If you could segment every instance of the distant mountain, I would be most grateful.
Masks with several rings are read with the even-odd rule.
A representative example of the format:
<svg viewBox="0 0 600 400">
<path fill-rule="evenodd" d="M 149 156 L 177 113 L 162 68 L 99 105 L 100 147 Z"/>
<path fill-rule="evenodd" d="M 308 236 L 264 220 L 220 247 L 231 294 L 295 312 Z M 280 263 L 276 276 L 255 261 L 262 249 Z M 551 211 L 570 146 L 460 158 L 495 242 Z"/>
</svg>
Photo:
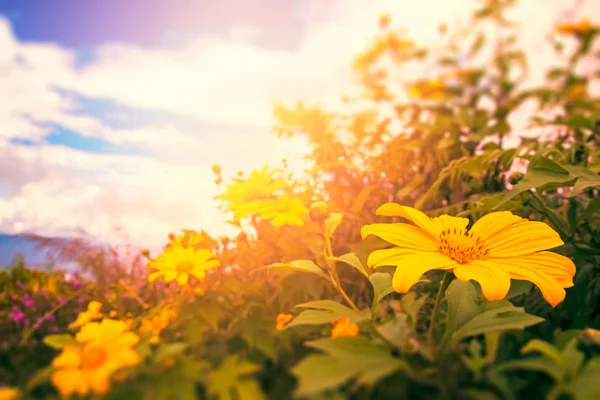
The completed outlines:
<svg viewBox="0 0 600 400">
<path fill-rule="evenodd" d="M 0 232 L 0 266 L 11 265 L 18 255 L 24 257 L 25 264 L 30 267 L 42 267 L 48 265 L 48 258 L 50 255 L 48 249 L 40 248 L 38 241 L 28 237 L 16 235 L 2 234 Z"/>
</svg>

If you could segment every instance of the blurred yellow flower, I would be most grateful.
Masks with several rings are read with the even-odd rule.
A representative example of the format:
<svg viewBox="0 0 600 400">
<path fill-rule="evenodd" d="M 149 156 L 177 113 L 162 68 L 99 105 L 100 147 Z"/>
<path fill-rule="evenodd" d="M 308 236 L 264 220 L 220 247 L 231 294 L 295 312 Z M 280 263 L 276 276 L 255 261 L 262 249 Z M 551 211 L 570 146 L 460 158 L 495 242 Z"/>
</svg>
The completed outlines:
<svg viewBox="0 0 600 400">
<path fill-rule="evenodd" d="M 283 179 L 276 179 L 274 176 L 275 171 L 269 171 L 266 165 L 262 170 L 253 170 L 249 177 L 244 180 L 239 180 L 232 184 L 227 186 L 226 193 L 216 197 L 227 203 L 226 211 L 234 211 L 234 220 L 238 221 L 246 216 L 260 213 L 263 200 L 268 199 L 278 190 L 288 185 Z"/>
<path fill-rule="evenodd" d="M 20 392 L 17 388 L 11 387 L 2 387 L 4 388 L 0 388 L 0 400 L 15 400 L 19 398 Z"/>
<path fill-rule="evenodd" d="M 582 34 L 588 32 L 592 27 L 591 21 L 587 17 L 578 22 L 569 22 L 557 24 L 555 30 L 560 34 L 566 35 L 575 34 Z"/>
<path fill-rule="evenodd" d="M 427 99 L 431 100 L 440 101 L 444 100 L 447 96 L 445 90 L 445 80 L 439 77 L 436 77 L 429 80 L 424 80 L 416 82 L 407 86 L 407 94 L 410 98 L 417 99 Z"/>
<path fill-rule="evenodd" d="M 179 246 L 184 248 L 188 248 L 188 247 L 196 249 L 200 248 L 199 246 L 208 238 L 204 232 L 197 232 L 190 230 L 182 230 L 183 234 L 179 235 L 173 235 L 168 239 L 170 239 L 169 243 L 166 247 L 174 247 Z"/>
<path fill-rule="evenodd" d="M 276 316 L 276 331 L 280 331 L 284 329 L 287 323 L 289 323 L 292 319 L 294 317 L 290 314 L 281 313 Z"/>
<path fill-rule="evenodd" d="M 50 379 L 62 396 L 67 397 L 73 394 L 85 395 L 91 391 L 98 394 L 106 393 L 109 389 L 111 376 L 120 369 L 138 364 L 140 360 L 140 356 L 132 347 L 138 343 L 139 337 L 133 333 L 128 331 L 125 322 L 106 318 L 99 322 L 93 322 L 86 324 L 76 336 L 76 340 L 82 343 L 82 346 L 66 346 L 61 353 L 52 361 L 52 366 L 55 370 Z"/>
<path fill-rule="evenodd" d="M 69 327 L 72 328 L 78 327 L 86 324 L 94 320 L 102 317 L 100 310 L 103 304 L 97 301 L 92 301 L 88 303 L 87 310 L 79 313 L 75 321 L 70 324 Z"/>
<path fill-rule="evenodd" d="M 176 315 L 175 311 L 168 309 L 161 310 L 157 315 L 150 318 L 143 319 L 140 328 L 140 332 L 149 332 L 153 335 L 150 340 L 153 343 L 158 343 L 160 334 L 168 325 L 170 322 Z"/>
<path fill-rule="evenodd" d="M 275 200 L 269 200 L 264 202 L 261 208 L 261 219 L 267 220 L 271 220 L 273 226 L 278 227 L 285 225 L 289 225 L 302 226 L 304 223 L 304 217 L 308 214 L 308 210 L 301 200 L 296 198 L 291 198 L 287 196 L 282 196 Z"/>
<path fill-rule="evenodd" d="M 587 89 L 586 85 L 582 83 L 578 83 L 570 87 L 567 91 L 567 98 L 571 100 L 581 99 L 581 98 L 585 97 L 587 93 Z"/>
<path fill-rule="evenodd" d="M 569 258 L 544 250 L 554 248 L 564 244 L 557 232 L 542 222 L 530 221 L 506 211 L 494 212 L 484 216 L 467 229 L 468 219 L 445 215 L 431 219 L 419 210 L 393 203 L 387 203 L 378 208 L 377 215 L 399 216 L 416 224 L 398 223 L 378 223 L 364 226 L 361 231 L 362 236 L 375 235 L 396 246 L 392 248 L 373 251 L 366 261 L 370 267 L 397 266 L 393 279 L 393 288 L 403 294 L 419 281 L 423 274 L 434 269 L 453 272 L 461 281 L 476 280 L 481 286 L 483 295 L 490 301 L 504 299 L 509 289 L 511 279 L 531 281 L 540 289 L 546 301 L 554 307 L 565 299 L 565 288 L 573 286 L 573 277 L 575 273 L 575 265 Z"/>
<path fill-rule="evenodd" d="M 168 248 L 158 257 L 149 261 L 147 267 L 157 270 L 149 275 L 148 279 L 150 283 L 154 282 L 157 278 L 163 276 L 166 283 L 176 280 L 179 285 L 183 286 L 188 283 L 189 275 L 192 275 L 199 279 L 204 279 L 206 271 L 219 266 L 221 262 L 213 257 L 216 257 L 210 250 L 204 249 L 195 250 L 190 247 L 186 248 L 176 245 Z"/>
<path fill-rule="evenodd" d="M 350 323 L 350 319 L 348 317 L 344 317 L 337 320 L 333 322 L 334 325 L 331 332 L 331 337 L 333 338 L 346 336 L 350 336 L 354 337 L 359 335 L 359 328 L 357 324 L 353 323 Z"/>
</svg>

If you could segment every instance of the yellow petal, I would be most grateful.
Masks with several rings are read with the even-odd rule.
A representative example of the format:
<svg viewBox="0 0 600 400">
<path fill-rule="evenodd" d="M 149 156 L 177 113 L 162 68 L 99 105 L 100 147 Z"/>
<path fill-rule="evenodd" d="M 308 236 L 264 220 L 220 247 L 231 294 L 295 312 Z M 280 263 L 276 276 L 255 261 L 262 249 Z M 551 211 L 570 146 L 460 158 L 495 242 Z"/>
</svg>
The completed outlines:
<svg viewBox="0 0 600 400">
<path fill-rule="evenodd" d="M 190 274 L 201 280 L 205 278 L 206 274 L 204 269 L 197 267 L 198 268 L 194 268 L 191 272 L 190 270 Z"/>
<path fill-rule="evenodd" d="M 524 220 L 505 228 L 490 236 L 485 242 L 485 247 L 488 251 L 489 257 L 512 257 L 519 256 L 557 247 L 564 244 L 557 232 L 542 222 Z"/>
<path fill-rule="evenodd" d="M 164 274 L 164 281 L 167 283 L 171 282 L 177 278 L 178 277 L 178 273 L 174 271 L 165 271 Z"/>
<path fill-rule="evenodd" d="M 151 283 L 152 283 L 158 278 L 164 274 L 164 271 L 156 271 L 158 272 L 151 273 L 148 277 L 148 281 Z"/>
<path fill-rule="evenodd" d="M 180 286 L 184 286 L 187 284 L 189 275 L 186 273 L 181 273 L 177 278 L 177 282 Z"/>
<path fill-rule="evenodd" d="M 367 265 L 371 268 L 377 268 L 381 266 L 394 266 L 399 260 L 408 255 L 416 252 L 415 250 L 397 247 L 389 249 L 382 249 L 373 251 L 368 257 L 367 261 Z"/>
<path fill-rule="evenodd" d="M 433 218 L 432 221 L 438 226 L 440 231 L 445 230 L 454 229 L 461 230 L 466 228 L 469 223 L 469 218 L 463 218 L 446 215 L 443 215 L 438 217 Z"/>
<path fill-rule="evenodd" d="M 538 253 L 530 254 L 508 259 L 504 262 L 529 268 L 549 276 L 557 280 L 560 285 L 564 288 L 573 287 L 573 278 L 576 272 L 576 267 L 572 260 L 564 256 L 555 253 L 543 251 Z"/>
<path fill-rule="evenodd" d="M 458 265 L 455 261 L 440 253 L 436 252 L 425 253 L 421 252 L 405 256 L 394 263 L 397 267 L 392 280 L 392 285 L 395 290 L 400 293 L 405 293 L 420 280 L 423 274 L 431 270 L 438 269 L 443 270 L 452 269 Z"/>
<path fill-rule="evenodd" d="M 396 223 L 386 224 L 381 223 L 377 224 L 364 225 L 361 230 L 361 234 L 363 238 L 371 234 L 379 237 L 384 240 L 397 246 L 422 251 L 436 251 L 439 247 L 439 240 L 435 238 L 422 229 L 413 225 L 402 223 Z"/>
<path fill-rule="evenodd" d="M 484 297 L 490 301 L 495 301 L 504 299 L 509 291 L 510 285 L 510 277 L 508 272 L 499 264 L 491 260 L 476 260 L 466 264 L 462 264 L 454 269 L 454 273 L 459 280 L 464 281 L 474 280 L 480 284 Z"/>
<path fill-rule="evenodd" d="M 81 360 L 81 352 L 79 347 L 71 346 L 66 346 L 58 356 L 56 356 L 52 362 L 52 367 L 76 367 L 80 364 Z"/>
<path fill-rule="evenodd" d="M 390 216 L 398 216 L 407 219 L 426 231 L 434 237 L 439 237 L 440 230 L 438 225 L 433 222 L 427 215 L 420 211 L 411 207 L 404 206 L 394 203 L 386 203 L 379 207 L 376 212 L 377 215 Z"/>
<path fill-rule="evenodd" d="M 102 306 L 102 303 L 97 301 L 92 301 L 88 304 L 87 311 L 93 314 L 97 314 L 100 310 Z"/>
<path fill-rule="evenodd" d="M 74 368 L 64 368 L 58 370 L 52 374 L 51 379 L 52 384 L 56 387 L 63 397 L 66 397 L 73 393 L 77 393 L 84 396 L 89 390 L 87 380 L 85 380 L 81 370 Z"/>
<path fill-rule="evenodd" d="M 115 346 L 128 348 L 132 347 L 138 343 L 139 341 L 139 337 L 135 334 L 132 332 L 124 332 L 118 339 L 115 344 Z"/>
<path fill-rule="evenodd" d="M 99 322 L 93 322 L 87 324 L 83 326 L 76 336 L 75 339 L 80 342 L 86 342 L 98 339 L 102 336 L 103 330 Z"/>
<path fill-rule="evenodd" d="M 469 231 L 480 238 L 484 240 L 503 229 L 518 222 L 524 221 L 525 219 L 515 215 L 508 211 L 503 211 L 501 212 L 495 212 L 487 214 L 475 222 Z"/>
<path fill-rule="evenodd" d="M 506 268 L 508 269 L 510 276 L 514 279 L 530 281 L 539 288 L 545 300 L 553 307 L 554 307 L 560 303 L 565 299 L 566 293 L 564 289 L 561 285 L 555 278 L 534 269 L 523 266 L 511 264 L 507 264 Z"/>
</svg>

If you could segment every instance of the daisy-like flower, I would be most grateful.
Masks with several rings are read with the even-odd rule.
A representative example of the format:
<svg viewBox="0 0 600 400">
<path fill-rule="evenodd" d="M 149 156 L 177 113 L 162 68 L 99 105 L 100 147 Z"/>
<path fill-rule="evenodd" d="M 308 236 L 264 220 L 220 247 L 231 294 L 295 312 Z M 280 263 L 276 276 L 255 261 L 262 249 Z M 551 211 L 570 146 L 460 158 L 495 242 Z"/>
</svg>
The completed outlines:
<svg viewBox="0 0 600 400">
<path fill-rule="evenodd" d="M 285 325 L 291 321 L 293 317 L 291 314 L 287 314 L 281 313 L 276 316 L 276 330 L 279 331 L 283 330 L 285 327 Z"/>
<path fill-rule="evenodd" d="M 359 332 L 359 328 L 357 324 L 351 323 L 349 317 L 343 317 L 333 322 L 334 325 L 331 332 L 331 337 L 333 338 L 347 336 L 353 337 L 358 336 Z"/>
<path fill-rule="evenodd" d="M 299 198 L 291 198 L 287 196 L 282 196 L 275 200 L 265 201 L 262 207 L 261 219 L 267 220 L 271 220 L 273 226 L 278 227 L 285 225 L 303 226 L 305 216 L 308 215 L 308 210 Z"/>
<path fill-rule="evenodd" d="M 592 27 L 591 21 L 587 17 L 578 22 L 568 22 L 557 24 L 555 29 L 558 33 L 563 35 L 578 34 L 582 34 L 588 32 Z"/>
<path fill-rule="evenodd" d="M 273 176 L 275 171 L 270 171 L 267 166 L 259 170 L 253 170 L 249 177 L 244 180 L 239 180 L 232 184 L 227 186 L 226 193 L 216 197 L 228 203 L 225 210 L 234 212 L 234 220 L 238 221 L 246 216 L 260 213 L 261 208 L 265 199 L 271 198 L 275 191 L 287 186 L 287 182 L 282 179 L 277 179 Z"/>
<path fill-rule="evenodd" d="M 168 309 L 164 309 L 156 315 L 150 318 L 147 318 L 142 321 L 140 329 L 140 332 L 149 332 L 153 335 L 150 339 L 150 343 L 158 343 L 160 340 L 160 333 L 167 327 L 170 322 L 176 315 L 175 311 Z"/>
<path fill-rule="evenodd" d="M 115 372 L 125 367 L 136 365 L 140 362 L 140 355 L 132 348 L 139 342 L 139 337 L 133 333 L 128 331 L 127 325 L 122 321 L 105 318 L 100 322 L 93 322 L 86 324 L 76 336 L 76 341 L 80 342 L 82 346 L 66 346 L 61 353 L 53 360 L 52 365 L 55 369 L 50 380 L 64 398 L 76 393 L 82 396 L 90 392 L 101 394 L 105 393 L 109 390 L 111 378 Z"/>
<path fill-rule="evenodd" d="M 367 225 L 362 228 L 362 236 L 375 235 L 396 246 L 394 248 L 373 251 L 368 258 L 368 265 L 374 268 L 382 266 L 397 266 L 392 283 L 398 293 L 405 293 L 420 280 L 423 274 L 431 270 L 445 270 L 454 273 L 457 278 L 463 281 L 475 280 L 480 284 L 485 298 L 491 301 L 504 299 L 510 289 L 510 279 L 530 281 L 538 287 L 547 302 L 555 306 L 565 299 L 565 288 L 572 287 L 576 265 L 568 258 L 545 250 L 564 245 L 557 232 L 542 222 L 530 221 L 506 211 L 487 214 L 467 229 L 469 219 L 444 215 L 433 219 L 416 209 L 391 203 L 380 206 L 376 214 L 386 216 L 398 216 L 411 221 L 414 225 L 405 223 L 375 224 Z"/>
<path fill-rule="evenodd" d="M 220 262 L 210 250 L 202 249 L 195 250 L 191 247 L 184 247 L 177 245 L 173 245 L 168 248 L 158 257 L 148 262 L 148 267 L 157 270 L 149 275 L 148 279 L 150 283 L 154 282 L 157 278 L 163 276 L 166 283 L 176 280 L 180 286 L 185 286 L 188 282 L 189 276 L 192 275 L 199 279 L 205 279 L 206 271 L 219 266 Z"/>
<path fill-rule="evenodd" d="M 102 317 L 100 310 L 102 307 L 102 303 L 96 301 L 92 301 L 88 303 L 87 310 L 79 313 L 75 321 L 69 325 L 72 328 L 79 327 L 88 323 L 94 320 Z"/>
</svg>

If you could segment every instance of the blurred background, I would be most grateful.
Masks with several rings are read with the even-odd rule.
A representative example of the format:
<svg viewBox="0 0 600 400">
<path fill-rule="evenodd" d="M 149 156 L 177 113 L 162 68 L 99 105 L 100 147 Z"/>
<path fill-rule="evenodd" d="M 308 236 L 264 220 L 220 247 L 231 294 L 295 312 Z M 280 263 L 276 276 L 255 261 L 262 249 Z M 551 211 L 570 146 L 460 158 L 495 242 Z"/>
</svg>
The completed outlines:
<svg viewBox="0 0 600 400">
<path fill-rule="evenodd" d="M 280 139 L 272 133 L 274 101 L 290 104 L 301 99 L 334 109 L 341 105 L 340 93 L 350 93 L 356 80 L 351 61 L 378 31 L 377 19 L 388 12 L 409 36 L 424 46 L 435 47 L 440 25 L 466 20 L 478 2 L 471 0 L 374 1 L 354 0 L 157 1 L 25 0 L 0 0 L 0 265 L 9 263 L 15 254 L 45 257 L 34 249 L 35 243 L 19 234 L 35 234 L 55 238 L 81 236 L 112 245 L 125 244 L 156 249 L 166 242 L 167 233 L 185 228 L 206 230 L 212 235 L 225 235 L 232 231 L 214 198 L 219 192 L 211 166 L 218 163 L 228 177 L 266 165 L 280 167 L 284 158 L 290 170 L 300 172 L 309 165 L 303 157 L 309 152 L 305 138 Z M 600 20 L 600 3 L 596 0 L 522 0 L 509 14 L 520 26 L 519 40 L 530 58 L 528 84 L 540 84 L 555 54 L 545 40 L 558 22 L 583 18 Z M 435 72 L 421 67 L 398 78 L 413 80 Z M 518 131 L 518 119 L 511 126 Z"/>
</svg>

